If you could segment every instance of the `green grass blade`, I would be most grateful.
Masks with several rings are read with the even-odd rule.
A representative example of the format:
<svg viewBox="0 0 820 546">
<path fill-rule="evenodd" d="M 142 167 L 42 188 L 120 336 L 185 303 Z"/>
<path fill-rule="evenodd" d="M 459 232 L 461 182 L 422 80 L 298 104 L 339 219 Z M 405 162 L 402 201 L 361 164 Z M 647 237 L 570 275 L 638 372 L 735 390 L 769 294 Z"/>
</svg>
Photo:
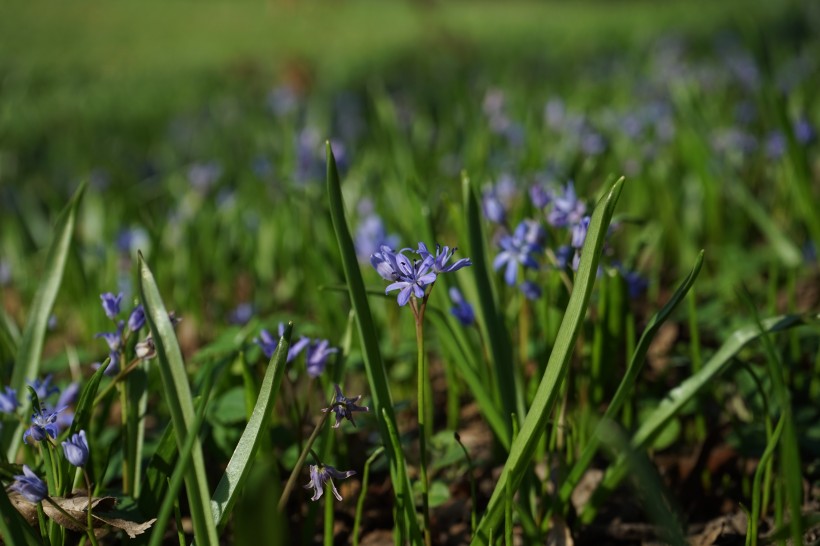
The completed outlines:
<svg viewBox="0 0 820 546">
<path fill-rule="evenodd" d="M 162 380 L 164 393 L 176 434 L 177 446 L 181 452 L 195 418 L 193 403 L 187 375 L 174 328 L 169 318 L 154 278 L 143 257 L 139 255 L 139 291 L 145 311 L 146 321 L 151 331 L 156 348 L 157 362 Z M 192 463 L 188 468 L 185 481 L 187 494 L 192 517 L 195 536 L 207 544 L 218 544 L 216 528 L 211 512 L 208 486 L 201 445 L 197 439 L 193 448 Z"/>
<path fill-rule="evenodd" d="M 367 299 L 367 295 L 349 229 L 346 222 L 341 186 L 334 157 L 328 141 L 326 145 L 327 165 L 327 183 L 330 212 L 349 292 L 350 300 L 356 316 L 356 321 L 363 350 L 363 358 L 375 415 L 377 416 L 380 431 L 391 465 L 391 476 L 398 491 L 397 479 L 404 480 L 401 489 L 404 499 L 404 508 L 411 527 L 411 536 L 415 537 L 420 536 L 414 510 L 403 451 L 396 448 L 390 440 L 387 421 L 397 430 L 395 415 L 386 372 L 379 349 L 379 336 L 376 330 Z"/>
<path fill-rule="evenodd" d="M 267 430 L 272 408 L 275 403 L 286 367 L 286 363 L 293 327 L 292 321 L 287 326 L 279 341 L 275 352 L 268 366 L 251 416 L 211 500 L 211 510 L 218 529 L 222 529 L 227 522 L 227 518 L 251 470 L 251 463 L 259 446 L 262 436 Z"/>
<path fill-rule="evenodd" d="M 384 451 L 384 447 L 378 447 L 368 458 L 365 463 L 362 475 L 361 489 L 359 497 L 357 501 L 353 528 L 352 533 L 352 541 L 354 546 L 359 546 L 359 534 L 365 500 L 369 483 L 370 468 L 372 464 Z"/>
<path fill-rule="evenodd" d="M 85 183 L 82 183 L 68 204 L 60 214 L 54 228 L 54 235 L 49 247 L 44 268 L 44 272 L 33 301 L 17 352 L 10 382 L 10 386 L 18 392 L 23 392 L 27 381 L 35 379 L 39 372 L 42 351 L 48 320 L 62 280 L 72 240 L 78 207 L 85 189 Z M 20 423 L 14 430 L 13 435 L 4 439 L 8 442 L 6 453 L 9 461 L 14 461 L 22 439 L 24 424 Z M 26 397 L 21 397 L 18 413 L 25 416 L 29 413 L 30 403 Z"/>
<path fill-rule="evenodd" d="M 466 226 L 468 237 L 468 254 L 473 264 L 471 268 L 476 286 L 478 302 L 476 310 L 476 317 L 482 331 L 484 340 L 488 344 L 500 397 L 506 425 L 508 429 L 507 437 L 512 436 L 508 416 L 515 413 L 523 415 L 523 407 L 518 408 L 516 399 L 515 382 L 513 374 L 511 340 L 498 301 L 490 275 L 490 265 L 484 250 L 486 238 L 482 228 L 481 209 L 477 196 L 467 176 L 462 174 L 462 185 Z"/>
<path fill-rule="evenodd" d="M 40 540 L 36 537 L 28 524 L 12 504 L 7 494 L 5 488 L 0 488 L 0 537 L 5 544 L 16 546 L 25 544 L 37 546 L 41 544 Z"/>
<path fill-rule="evenodd" d="M 733 358 L 746 344 L 760 336 L 762 332 L 757 325 L 744 327 L 734 332 L 698 373 L 691 376 L 680 385 L 670 391 L 652 414 L 646 419 L 633 436 L 631 443 L 633 449 L 640 449 L 645 447 L 683 407 L 703 389 L 729 368 Z M 582 522 L 589 523 L 594 517 L 597 505 L 623 480 L 627 470 L 623 460 L 619 460 L 607 469 L 602 482 L 582 514 Z M 820 317 L 809 317 L 794 315 L 785 315 L 771 318 L 763 322 L 763 331 L 771 333 L 783 331 L 803 324 L 820 322 Z"/>
<path fill-rule="evenodd" d="M 693 285 L 702 267 L 704 252 L 701 251 L 692 270 L 667 303 L 649 321 L 632 356 L 626 372 L 613 398 L 603 416 L 602 421 L 613 420 L 629 397 L 643 367 L 648 349 L 657 332 L 666 320 L 683 300 Z M 558 503 L 554 506 L 554 510 L 560 510 L 569 500 L 573 491 L 591 462 L 598 448 L 597 440 L 600 431 L 596 430 L 563 482 L 556 498 Z"/>
<path fill-rule="evenodd" d="M 171 514 L 178 499 L 179 491 L 183 482 L 194 446 L 197 442 L 199 431 L 204 420 L 208 404 L 209 392 L 205 392 L 199 400 L 200 404 L 193 424 L 189 430 L 188 436 L 179 454 L 179 458 L 168 484 L 168 489 L 157 516 L 150 539 L 149 546 L 160 546 Z M 210 391 L 211 382 L 206 391 Z"/>
<path fill-rule="evenodd" d="M 559 329 L 555 344 L 531 407 L 518 434 L 513 441 L 511 451 L 484 515 L 473 538 L 472 545 L 487 544 L 490 530 L 497 526 L 503 516 L 504 496 L 507 481 L 512 480 L 513 489 L 517 489 L 527 469 L 539 439 L 547 427 L 547 421 L 558 395 L 560 385 L 566 373 L 576 340 L 581 328 L 596 275 L 599 257 L 603 246 L 609 224 L 625 180 L 621 178 L 614 183 L 597 205 L 592 215 L 581 256 L 581 260 L 570 299 Z"/>
<path fill-rule="evenodd" d="M 169 423 L 166 427 L 147 466 L 138 501 L 139 510 L 146 516 L 157 515 L 162 499 L 166 496 L 167 480 L 171 477 L 178 451 L 174 431 L 173 423 Z"/>
</svg>

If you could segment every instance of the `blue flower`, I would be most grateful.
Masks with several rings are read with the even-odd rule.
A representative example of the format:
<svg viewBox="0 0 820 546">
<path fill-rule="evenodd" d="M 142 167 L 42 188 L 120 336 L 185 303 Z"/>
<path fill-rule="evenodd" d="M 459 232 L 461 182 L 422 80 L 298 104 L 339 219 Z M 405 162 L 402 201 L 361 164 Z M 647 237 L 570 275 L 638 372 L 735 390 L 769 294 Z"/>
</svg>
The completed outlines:
<svg viewBox="0 0 820 546">
<path fill-rule="evenodd" d="M 139 330 L 145 323 L 145 316 L 143 306 L 139 303 L 133 310 L 130 315 L 127 323 L 128 327 L 131 332 L 135 332 Z"/>
<path fill-rule="evenodd" d="M 565 188 L 563 194 L 554 197 L 553 202 L 553 206 L 547 217 L 548 223 L 554 227 L 559 228 L 577 224 L 585 214 L 586 210 L 586 206 L 583 201 L 579 200 L 575 192 L 573 183 L 570 181 Z"/>
<path fill-rule="evenodd" d="M 230 323 L 238 325 L 243 325 L 250 321 L 254 312 L 253 304 L 246 302 L 237 305 L 228 317 Z"/>
<path fill-rule="evenodd" d="M 573 248 L 580 249 L 582 248 L 586 237 L 590 221 L 590 216 L 585 216 L 576 224 L 572 227 L 571 234 L 571 245 Z"/>
<path fill-rule="evenodd" d="M 339 502 L 343 500 L 341 496 L 333 483 L 333 479 L 345 479 L 355 474 L 355 471 L 337 471 L 334 467 L 327 465 L 310 465 L 309 469 L 310 473 L 310 482 L 304 486 L 307 489 L 315 489 L 311 501 L 319 500 L 322 496 L 324 492 L 324 486 L 326 482 L 330 483 L 331 489 L 333 494 Z"/>
<path fill-rule="evenodd" d="M 530 281 L 523 281 L 519 288 L 528 300 L 535 300 L 541 297 L 542 292 L 540 287 L 536 284 Z"/>
<path fill-rule="evenodd" d="M 448 267 L 446 264 L 458 248 L 451 249 L 447 246 L 441 247 L 436 244 L 436 255 L 434 256 L 430 253 L 424 243 L 419 242 L 417 253 L 424 262 L 429 259 L 433 259 L 432 266 L 434 273 L 438 274 L 456 271 L 464 267 L 473 265 L 469 258 L 463 258 Z"/>
<path fill-rule="evenodd" d="M 556 259 L 556 266 L 560 269 L 566 269 L 571 262 L 573 256 L 574 250 L 571 246 L 567 245 L 562 245 L 556 249 L 555 253 Z"/>
<path fill-rule="evenodd" d="M 369 408 L 365 406 L 359 406 L 355 403 L 361 399 L 361 394 L 351 399 L 344 396 L 339 385 L 335 383 L 335 389 L 336 393 L 332 407 L 322 409 L 323 412 L 333 411 L 336 414 L 336 421 L 332 428 L 338 428 L 341 424 L 342 420 L 346 418 L 355 425 L 352 414 L 354 412 L 368 412 Z"/>
<path fill-rule="evenodd" d="M 539 209 L 546 207 L 552 200 L 552 193 L 543 183 L 536 183 L 530 187 L 529 193 L 533 206 Z"/>
<path fill-rule="evenodd" d="M 108 376 L 114 375 L 119 372 L 120 360 L 120 349 L 122 345 L 122 334 L 124 326 L 124 321 L 120 320 L 118 324 L 117 331 L 113 332 L 103 332 L 95 334 L 95 338 L 101 338 L 105 340 L 109 347 L 109 355 L 111 362 L 104 373 Z"/>
<path fill-rule="evenodd" d="M 628 270 L 621 268 L 620 272 L 623 277 L 626 284 L 628 294 L 630 298 L 635 299 L 639 297 L 648 287 L 648 281 L 641 275 L 637 272 Z"/>
<path fill-rule="evenodd" d="M 28 384 L 35 390 L 35 391 L 39 400 L 43 401 L 53 394 L 60 392 L 60 389 L 56 386 L 52 384 L 52 374 L 48 374 L 43 380 L 36 379 Z"/>
<path fill-rule="evenodd" d="M 373 253 L 370 258 L 371 264 L 380 276 L 384 279 L 390 281 L 396 281 L 400 278 L 402 274 L 397 261 L 397 257 L 390 247 L 382 245 L 379 252 Z"/>
<path fill-rule="evenodd" d="M 16 390 L 8 386 L 4 387 L 5 393 L 0 393 L 0 412 L 5 413 L 14 413 L 19 404 L 16 394 Z"/>
<path fill-rule="evenodd" d="M 327 364 L 328 359 L 330 355 L 338 352 L 338 348 L 329 346 L 329 340 L 317 340 L 316 342 L 308 346 L 306 353 L 306 367 L 308 375 L 312 377 L 318 377 L 324 370 Z"/>
<path fill-rule="evenodd" d="M 469 326 L 475 322 L 475 315 L 472 307 L 463 297 L 459 290 L 455 287 L 451 287 L 449 290 L 449 295 L 454 305 L 450 310 L 453 315 L 457 318 L 462 325 Z"/>
<path fill-rule="evenodd" d="M 48 495 L 48 488 L 44 481 L 39 478 L 27 465 L 23 465 L 23 475 L 15 475 L 15 482 L 11 485 L 10 489 L 17 492 L 28 501 L 35 504 L 42 501 Z"/>
<path fill-rule="evenodd" d="M 75 434 L 68 439 L 62 442 L 62 446 L 64 454 L 69 463 L 77 467 L 81 467 L 85 465 L 89 456 L 89 448 L 85 431 L 80 429 L 80 432 Z"/>
<path fill-rule="evenodd" d="M 65 408 L 61 408 L 54 411 L 41 410 L 40 412 L 35 411 L 31 420 L 32 424 L 30 428 L 25 431 L 23 439 L 25 444 L 30 436 L 35 442 L 43 441 L 49 436 L 56 438 L 59 433 L 59 427 L 57 423 L 58 415 Z"/>
<path fill-rule="evenodd" d="M 491 187 L 484 190 L 482 196 L 482 207 L 485 217 L 489 220 L 496 223 L 504 223 L 506 219 L 506 213 L 505 206 L 499 198 L 494 187 Z"/>
<path fill-rule="evenodd" d="M 400 290 L 397 300 L 400 306 L 404 306 L 409 301 L 411 294 L 420 299 L 424 297 L 425 287 L 436 281 L 436 274 L 429 271 L 434 261 L 432 255 L 425 259 L 412 261 L 400 252 L 395 255 L 395 260 L 398 266 L 399 272 L 399 278 L 394 282 L 386 287 L 385 294 L 394 290 Z"/>
<path fill-rule="evenodd" d="M 278 339 L 271 335 L 267 329 L 261 329 L 259 336 L 253 340 L 262 350 L 265 355 L 268 359 L 272 358 L 278 344 Z M 302 337 L 289 347 L 287 359 L 287 363 L 292 362 L 305 347 L 310 342 L 309 338 Z M 280 323 L 278 328 L 279 338 L 284 334 L 284 324 Z"/>
<path fill-rule="evenodd" d="M 120 312 L 120 305 L 123 295 L 121 292 L 116 296 L 112 293 L 108 292 L 100 295 L 104 312 L 112 321 Z"/>
<path fill-rule="evenodd" d="M 371 212 L 366 215 L 360 222 L 355 232 L 354 244 L 357 255 L 361 260 L 365 261 L 373 254 L 379 251 L 382 246 L 386 246 L 392 248 L 398 245 L 398 238 L 394 235 L 388 234 L 383 221 L 379 216 Z"/>
<path fill-rule="evenodd" d="M 536 244 L 527 241 L 528 226 L 527 222 L 521 222 L 512 235 L 507 235 L 501 238 L 498 245 L 503 249 L 495 258 L 493 264 L 494 269 L 497 270 L 506 265 L 504 277 L 506 283 L 511 286 L 516 284 L 519 264 L 529 268 L 538 269 L 538 264 L 533 255 L 542 249 Z"/>
</svg>

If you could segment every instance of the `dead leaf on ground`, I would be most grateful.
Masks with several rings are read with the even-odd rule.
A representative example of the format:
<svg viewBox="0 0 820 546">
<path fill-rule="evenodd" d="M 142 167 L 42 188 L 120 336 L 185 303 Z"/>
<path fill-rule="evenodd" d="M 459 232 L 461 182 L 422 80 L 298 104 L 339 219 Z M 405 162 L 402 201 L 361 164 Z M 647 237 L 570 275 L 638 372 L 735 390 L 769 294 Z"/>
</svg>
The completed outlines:
<svg viewBox="0 0 820 546">
<path fill-rule="evenodd" d="M 546 538 L 546 546 L 574 546 L 574 541 L 567 525 L 563 518 L 554 517 L 552 520 L 552 524 L 550 529 Z"/>
</svg>

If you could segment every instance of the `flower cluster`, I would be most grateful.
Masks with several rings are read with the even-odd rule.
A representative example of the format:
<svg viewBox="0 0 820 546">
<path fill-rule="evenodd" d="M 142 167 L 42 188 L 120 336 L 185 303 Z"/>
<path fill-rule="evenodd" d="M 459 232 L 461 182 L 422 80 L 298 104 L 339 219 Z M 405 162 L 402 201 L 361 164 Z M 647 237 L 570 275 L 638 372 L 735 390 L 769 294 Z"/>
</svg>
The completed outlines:
<svg viewBox="0 0 820 546">
<path fill-rule="evenodd" d="M 427 286 L 432 286 L 440 274 L 456 271 L 472 264 L 469 258 L 463 258 L 450 265 L 446 265 L 457 249 L 437 245 L 435 256 L 430 252 L 424 243 L 420 242 L 416 250 L 405 248 L 395 253 L 389 246 L 382 246 L 379 251 L 371 255 L 371 264 L 383 279 L 392 282 L 387 287 L 385 293 L 399 289 L 397 300 L 400 306 L 406 305 L 412 296 L 418 299 L 424 299 Z M 415 254 L 418 259 L 411 259 L 407 254 Z"/>
<path fill-rule="evenodd" d="M 338 348 L 330 346 L 330 342 L 325 339 L 312 339 L 301 335 L 298 340 L 289 347 L 287 358 L 287 363 L 293 362 L 302 351 L 306 350 L 306 366 L 308 375 L 315 377 L 321 375 L 328 363 L 330 356 L 338 352 Z M 268 330 L 262 329 L 254 341 L 262 350 L 267 359 L 271 359 L 278 345 L 278 340 L 284 333 L 285 325 L 281 322 L 278 326 L 278 337 L 274 337 Z"/>
<path fill-rule="evenodd" d="M 142 304 L 136 305 L 129 315 L 127 321 L 118 318 L 121 312 L 121 303 L 124 295 L 120 292 L 116 295 L 109 292 L 100 295 L 102 306 L 107 317 L 115 323 L 116 327 L 115 331 L 97 333 L 94 337 L 103 339 L 108 344 L 110 363 L 105 372 L 109 376 L 119 373 L 124 356 L 125 343 L 129 336 L 139 331 L 145 324 L 145 316 Z"/>
</svg>

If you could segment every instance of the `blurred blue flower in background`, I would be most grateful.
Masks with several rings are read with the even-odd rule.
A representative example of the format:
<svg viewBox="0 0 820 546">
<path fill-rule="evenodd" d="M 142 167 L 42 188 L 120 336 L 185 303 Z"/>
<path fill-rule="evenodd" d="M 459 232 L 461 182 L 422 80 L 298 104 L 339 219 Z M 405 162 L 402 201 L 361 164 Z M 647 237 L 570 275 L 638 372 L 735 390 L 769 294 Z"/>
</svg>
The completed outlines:
<svg viewBox="0 0 820 546">
<path fill-rule="evenodd" d="M 578 198 L 574 188 L 574 184 L 571 180 L 565 187 L 562 193 L 553 196 L 552 207 L 547 216 L 547 220 L 550 225 L 557 228 L 567 227 L 576 224 L 582 219 L 586 212 L 586 206 L 584 202 Z"/>
<path fill-rule="evenodd" d="M 108 318 L 113 320 L 120 312 L 120 306 L 123 296 L 121 292 L 115 296 L 113 293 L 108 292 L 100 295 L 103 309 Z"/>
<path fill-rule="evenodd" d="M 454 305 L 450 310 L 453 316 L 457 318 L 462 325 L 469 326 L 475 322 L 475 315 L 472 307 L 463 297 L 460 291 L 455 287 L 451 287 L 449 290 L 449 296 Z"/>
<path fill-rule="evenodd" d="M 534 255 L 542 250 L 539 245 L 527 241 L 526 237 L 530 228 L 527 222 L 525 221 L 520 223 L 512 235 L 506 235 L 500 239 L 498 244 L 503 250 L 494 258 L 493 266 L 495 270 L 505 267 L 504 279 L 507 284 L 511 286 L 516 284 L 519 264 L 525 267 L 534 269 L 538 269 L 538 263 Z"/>
<path fill-rule="evenodd" d="M 324 370 L 327 364 L 329 356 L 338 352 L 338 348 L 329 346 L 329 340 L 316 340 L 315 342 L 307 346 L 306 353 L 306 369 L 308 374 L 312 377 L 318 377 Z"/>
<path fill-rule="evenodd" d="M 10 414 L 15 412 L 19 404 L 16 393 L 16 390 L 8 386 L 4 386 L 4 392 L 0 392 L 0 412 Z"/>
</svg>

